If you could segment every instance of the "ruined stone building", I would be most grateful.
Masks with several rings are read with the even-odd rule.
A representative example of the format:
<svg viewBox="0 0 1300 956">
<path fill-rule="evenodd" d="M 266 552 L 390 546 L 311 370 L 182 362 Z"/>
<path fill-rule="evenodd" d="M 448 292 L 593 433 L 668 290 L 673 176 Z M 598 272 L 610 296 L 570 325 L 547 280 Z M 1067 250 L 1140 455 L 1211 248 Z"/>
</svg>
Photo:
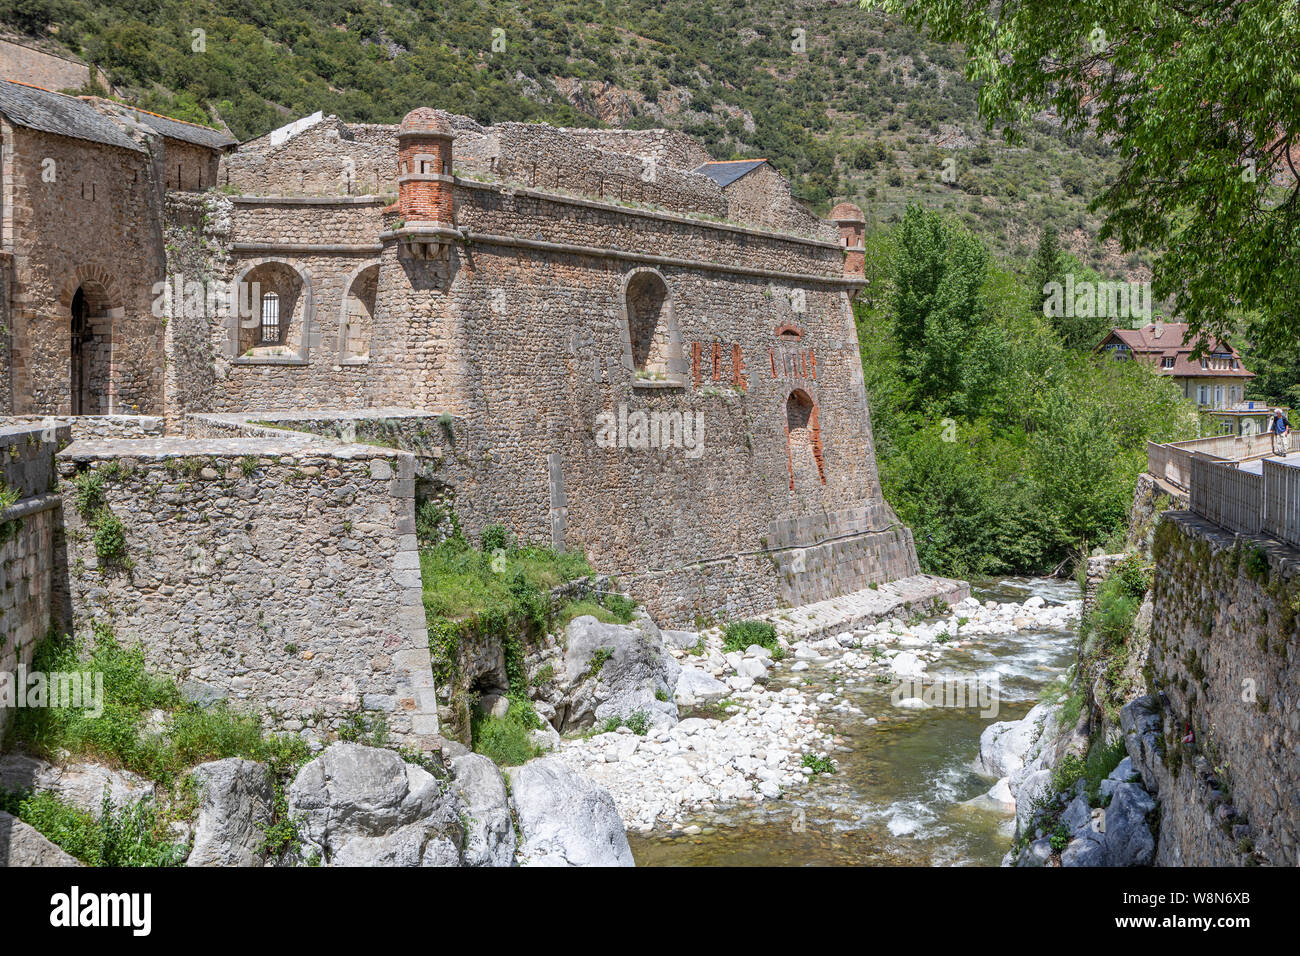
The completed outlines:
<svg viewBox="0 0 1300 956">
<path fill-rule="evenodd" d="M 470 536 L 497 522 L 525 542 L 580 549 L 665 622 L 687 624 L 698 616 L 732 617 L 826 598 L 919 573 L 910 534 L 881 497 L 851 302 L 863 284 L 863 214 L 845 203 L 823 222 L 793 200 L 785 178 L 763 159 L 719 162 L 678 131 L 588 130 L 510 123 L 491 126 L 421 107 L 396 126 L 353 124 L 317 114 L 240 146 L 219 132 L 116 105 L 0 81 L 3 235 L 0 251 L 0 400 L 12 427 L 71 429 L 57 466 L 64 478 L 113 460 L 132 464 L 106 485 L 104 507 L 123 520 L 131 573 L 107 576 L 83 535 L 69 534 L 66 607 L 74 619 L 104 613 L 152 634 L 174 660 L 193 653 L 214 683 L 224 666 L 211 645 L 272 632 L 296 648 L 309 645 L 311 628 L 347 628 L 354 651 L 332 656 L 347 694 L 359 692 L 348 668 L 370 668 L 378 650 L 415 676 L 424 643 L 412 514 L 416 495 L 444 504 Z M 358 617 L 356 587 L 379 562 L 391 576 L 366 583 L 368 617 Z M 289 686 L 272 702 L 287 712 L 313 693 Z"/>
</svg>

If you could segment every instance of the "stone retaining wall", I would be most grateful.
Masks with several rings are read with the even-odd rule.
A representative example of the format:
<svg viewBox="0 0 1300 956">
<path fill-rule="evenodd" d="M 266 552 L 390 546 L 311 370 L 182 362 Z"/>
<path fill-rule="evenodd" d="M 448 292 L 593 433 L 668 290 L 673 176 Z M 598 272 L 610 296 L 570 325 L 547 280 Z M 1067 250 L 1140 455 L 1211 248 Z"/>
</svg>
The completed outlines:
<svg viewBox="0 0 1300 956">
<path fill-rule="evenodd" d="M 54 456 L 57 449 L 68 441 L 70 430 L 67 424 L 37 427 L 9 424 L 0 428 L 0 458 L 4 464 L 4 486 L 18 493 L 18 500 L 0 511 L 0 679 L 16 674 L 18 666 L 29 666 L 36 645 L 64 616 L 64 599 L 61 543 L 61 497 L 52 490 L 56 482 Z M 0 746 L 11 718 L 8 709 L 0 701 Z"/>
<path fill-rule="evenodd" d="M 97 620 L 111 625 L 122 641 L 140 640 L 149 663 L 175 676 L 189 696 L 255 706 L 266 714 L 270 727 L 322 735 L 359 708 L 383 714 L 395 739 L 416 745 L 438 730 L 414 528 L 414 455 L 370 445 L 296 441 L 282 434 L 274 438 L 76 442 L 57 457 L 68 530 L 68 569 L 74 624 L 80 629 Z M 100 503 L 78 512 L 75 482 L 97 473 Z M 104 547 L 102 528 L 120 520 L 125 545 L 118 554 Z"/>
<path fill-rule="evenodd" d="M 1300 606 L 1300 552 L 1265 537 L 1232 535 L 1183 510 L 1164 513 L 1156 534 L 1152 668 L 1163 711 L 1163 758 L 1159 761 L 1162 820 L 1158 862 L 1164 865 L 1230 865 L 1248 861 L 1293 866 L 1300 862 Z"/>
</svg>

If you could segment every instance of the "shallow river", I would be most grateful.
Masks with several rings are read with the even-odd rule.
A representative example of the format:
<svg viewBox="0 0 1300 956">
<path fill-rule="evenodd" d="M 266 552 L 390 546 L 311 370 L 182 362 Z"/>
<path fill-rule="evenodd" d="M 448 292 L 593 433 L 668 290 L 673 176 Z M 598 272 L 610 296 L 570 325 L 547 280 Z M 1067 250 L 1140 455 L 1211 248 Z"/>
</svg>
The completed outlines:
<svg viewBox="0 0 1300 956">
<path fill-rule="evenodd" d="M 997 865 L 1011 843 L 1010 816 L 960 804 L 987 791 L 992 783 L 971 770 L 983 728 L 993 721 L 1018 719 L 1030 709 L 1044 687 L 1072 662 L 1074 637 L 1070 631 L 1026 630 L 1005 635 L 983 636 L 947 653 L 929 667 L 929 676 L 998 672 L 1001 702 L 996 716 L 982 716 L 977 708 L 936 707 L 924 710 L 900 710 L 890 705 L 890 687 L 870 680 L 840 678 L 817 665 L 799 675 L 783 669 L 774 684 L 800 683 L 811 697 L 826 690 L 846 698 L 864 712 L 859 716 L 824 709 L 822 719 L 831 724 L 849 750 L 833 754 L 839 771 L 813 778 L 807 785 L 787 792 L 781 800 L 736 807 L 699 822 L 705 831 L 693 836 L 664 832 L 628 833 L 637 865 Z M 974 585 L 972 594 L 981 600 L 1022 602 L 1035 593 L 1054 605 L 1079 596 L 1073 581 L 1013 578 Z"/>
</svg>

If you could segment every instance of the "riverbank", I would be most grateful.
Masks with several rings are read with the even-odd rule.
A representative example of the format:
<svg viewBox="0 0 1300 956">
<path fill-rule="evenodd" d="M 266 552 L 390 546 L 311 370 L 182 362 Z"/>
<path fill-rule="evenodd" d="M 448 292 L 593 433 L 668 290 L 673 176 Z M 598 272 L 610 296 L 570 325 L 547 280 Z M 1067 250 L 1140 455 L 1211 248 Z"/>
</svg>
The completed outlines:
<svg viewBox="0 0 1300 956">
<path fill-rule="evenodd" d="M 793 622 L 774 620 L 782 634 L 777 661 L 759 648 L 725 654 L 721 633 L 713 629 L 695 636 L 665 631 L 666 644 L 682 669 L 718 682 L 727 694 L 718 707 L 727 718 L 688 716 L 676 726 L 653 728 L 643 737 L 628 730 L 563 741 L 555 754 L 566 765 L 609 790 L 631 834 L 710 840 L 748 815 L 777 813 L 785 830 L 802 819 L 834 818 L 833 827 L 862 822 L 872 800 L 833 793 L 861 780 L 857 758 L 872 751 L 871 738 L 886 749 L 901 743 L 910 729 L 945 727 L 933 743 L 963 724 L 956 738 L 974 741 L 959 785 L 943 784 L 955 803 L 986 791 L 991 781 L 979 781 L 972 769 L 980 729 L 990 719 L 1022 716 L 1035 692 L 1064 666 L 1057 660 L 1068 654 L 1069 623 L 1079 610 L 1070 585 L 1042 581 L 1035 585 L 1019 584 L 960 602 L 942 616 L 920 619 L 890 618 L 829 637 L 798 640 Z M 1000 685 L 1000 706 L 1016 712 L 982 719 L 977 711 L 927 706 L 921 698 L 890 700 L 904 679 L 921 687 L 940 677 L 979 675 Z M 893 838 L 918 830 L 927 813 L 897 807 L 876 821 Z M 1055 635 L 1037 643 L 1015 640 L 1013 635 Z M 818 774 L 825 758 L 838 765 L 836 774 Z M 989 834 L 995 838 L 1004 820 L 994 820 Z M 871 768 L 866 777 L 874 781 L 880 771 Z"/>
</svg>

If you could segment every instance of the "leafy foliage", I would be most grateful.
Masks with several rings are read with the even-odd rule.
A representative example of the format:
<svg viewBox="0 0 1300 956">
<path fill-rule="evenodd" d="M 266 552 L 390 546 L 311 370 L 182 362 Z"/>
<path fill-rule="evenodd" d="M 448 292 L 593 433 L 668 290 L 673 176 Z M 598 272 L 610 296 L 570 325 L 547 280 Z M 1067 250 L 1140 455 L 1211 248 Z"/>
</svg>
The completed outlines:
<svg viewBox="0 0 1300 956">
<path fill-rule="evenodd" d="M 892 251 L 891 269 L 879 271 L 889 293 L 856 304 L 859 338 L 883 489 L 903 521 L 912 527 L 923 568 L 938 573 L 969 575 L 1048 570 L 1083 544 L 1103 542 L 1123 529 L 1135 477 L 1145 468 L 1145 443 L 1194 436 L 1196 415 L 1172 384 L 1141 363 L 1112 361 L 1070 349 L 1042 314 L 1025 309 L 1030 294 L 1016 275 L 979 254 L 978 242 L 962 225 L 913 205 L 887 239 L 869 238 L 868 245 Z"/>
<path fill-rule="evenodd" d="M 1172 297 L 1174 308 L 1195 330 L 1224 335 L 1233 331 L 1239 311 L 1258 311 L 1255 331 L 1261 344 L 1286 346 L 1300 323 L 1292 293 L 1300 276 L 1300 182 L 1291 148 L 1300 130 L 1294 105 L 1300 90 L 1300 19 L 1288 4 L 1193 2 L 1177 5 L 1079 0 L 1064 18 L 1055 4 L 970 4 L 949 0 L 879 0 L 873 5 L 900 14 L 938 40 L 966 44 L 966 76 L 980 84 L 979 108 L 988 123 L 1026 124 L 1035 109 L 1051 108 L 1069 131 L 1090 131 L 1114 142 L 1122 162 L 1095 204 L 1108 215 L 1100 236 L 1117 236 L 1125 250 L 1157 249 L 1154 290 L 1158 298 Z"/>
</svg>

